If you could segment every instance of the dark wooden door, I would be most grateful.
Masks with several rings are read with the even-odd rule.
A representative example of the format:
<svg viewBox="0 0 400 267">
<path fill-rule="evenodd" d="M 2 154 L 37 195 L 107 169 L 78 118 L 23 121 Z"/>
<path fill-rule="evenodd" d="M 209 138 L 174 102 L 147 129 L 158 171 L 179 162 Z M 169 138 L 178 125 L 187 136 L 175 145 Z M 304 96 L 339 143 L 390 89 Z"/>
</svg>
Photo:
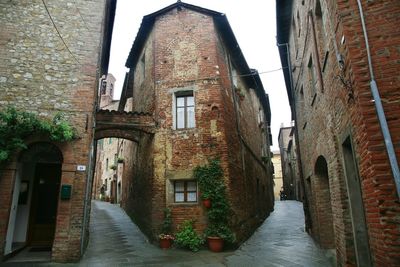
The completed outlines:
<svg viewBox="0 0 400 267">
<path fill-rule="evenodd" d="M 31 246 L 52 246 L 54 238 L 56 222 L 57 208 L 60 184 L 61 176 L 61 164 L 48 164 L 38 163 L 36 166 L 32 199 L 29 233 L 29 242 Z"/>
</svg>

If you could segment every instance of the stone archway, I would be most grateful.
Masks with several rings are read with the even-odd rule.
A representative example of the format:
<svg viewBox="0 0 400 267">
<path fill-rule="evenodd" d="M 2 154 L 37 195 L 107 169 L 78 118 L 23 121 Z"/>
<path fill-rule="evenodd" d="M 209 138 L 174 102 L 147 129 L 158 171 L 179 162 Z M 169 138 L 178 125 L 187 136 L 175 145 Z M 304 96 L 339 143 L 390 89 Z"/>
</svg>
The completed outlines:
<svg viewBox="0 0 400 267">
<path fill-rule="evenodd" d="M 318 227 L 319 231 L 318 236 L 319 242 L 322 248 L 335 248 L 334 239 L 333 218 L 331 202 L 331 195 L 329 183 L 328 165 L 326 160 L 323 156 L 319 156 L 316 161 L 315 166 L 315 179 L 314 188 L 316 204 L 316 212 L 318 223 Z"/>
</svg>

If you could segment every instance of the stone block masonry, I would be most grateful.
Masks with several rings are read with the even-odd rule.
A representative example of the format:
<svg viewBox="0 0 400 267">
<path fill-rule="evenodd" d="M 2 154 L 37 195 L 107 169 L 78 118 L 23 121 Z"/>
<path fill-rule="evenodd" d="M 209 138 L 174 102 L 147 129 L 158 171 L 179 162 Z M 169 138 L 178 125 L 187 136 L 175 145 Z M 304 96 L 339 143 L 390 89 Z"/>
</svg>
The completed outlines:
<svg viewBox="0 0 400 267">
<path fill-rule="evenodd" d="M 101 0 L 77 1 L 62 0 L 58 1 L 51 0 L 43 1 L 36 0 L 32 1 L 0 1 L 0 23 L 2 27 L 0 38 L 0 107 L 14 106 L 18 109 L 35 113 L 43 117 L 50 118 L 61 111 L 67 120 L 76 128 L 79 138 L 71 143 L 52 143 L 61 151 L 63 159 L 62 165 L 61 184 L 71 184 L 73 189 L 71 199 L 67 201 L 58 201 L 58 211 L 56 215 L 55 236 L 52 242 L 52 260 L 59 262 L 78 261 L 81 255 L 84 221 L 84 210 L 88 204 L 85 199 L 90 164 L 90 148 L 93 138 L 92 128 L 99 72 L 105 66 L 100 66 L 104 38 L 105 18 L 110 6 L 113 1 Z M 15 178 L 21 171 L 16 163 L 20 154 L 16 154 L 11 162 L 0 171 L 0 176 L 2 204 L 0 208 L 0 257 L 4 256 L 5 240 L 9 225 L 13 189 Z M 39 142 L 51 142 L 45 137 L 35 137 L 28 141 L 29 145 Z M 77 165 L 86 165 L 86 170 L 82 172 L 76 170 Z M 14 226 L 18 228 L 18 220 Z"/>
</svg>

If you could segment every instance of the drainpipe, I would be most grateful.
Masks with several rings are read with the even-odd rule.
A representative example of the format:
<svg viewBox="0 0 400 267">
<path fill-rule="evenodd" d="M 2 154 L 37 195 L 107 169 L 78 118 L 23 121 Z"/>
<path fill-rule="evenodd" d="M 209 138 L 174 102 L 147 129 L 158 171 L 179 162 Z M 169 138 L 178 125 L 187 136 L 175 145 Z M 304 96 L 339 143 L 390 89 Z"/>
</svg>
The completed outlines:
<svg viewBox="0 0 400 267">
<path fill-rule="evenodd" d="M 286 50 L 287 58 L 287 65 L 289 77 L 291 94 L 293 103 L 292 104 L 293 106 L 292 115 L 295 122 L 295 137 L 296 151 L 298 162 L 299 172 L 301 184 L 304 193 L 303 198 L 303 209 L 305 216 L 305 226 L 307 233 L 311 228 L 311 217 L 309 209 L 309 204 L 308 199 L 305 192 L 305 187 L 303 171 L 301 156 L 300 150 L 298 128 L 296 110 L 296 103 L 294 95 L 294 90 L 292 76 L 292 70 L 290 58 L 290 52 L 288 43 L 277 43 L 277 47 L 285 46 Z"/>
<path fill-rule="evenodd" d="M 382 104 L 380 96 L 378 87 L 374 76 L 368 38 L 367 33 L 362 6 L 360 0 L 357 0 L 358 5 L 359 9 L 362 27 L 366 46 L 368 63 L 370 75 L 370 86 L 375 105 L 375 106 L 380 124 L 384 139 L 392 171 L 394 178 L 397 191 L 398 198 L 400 198 L 400 173 L 398 164 L 392 140 L 386 118 Z"/>
</svg>

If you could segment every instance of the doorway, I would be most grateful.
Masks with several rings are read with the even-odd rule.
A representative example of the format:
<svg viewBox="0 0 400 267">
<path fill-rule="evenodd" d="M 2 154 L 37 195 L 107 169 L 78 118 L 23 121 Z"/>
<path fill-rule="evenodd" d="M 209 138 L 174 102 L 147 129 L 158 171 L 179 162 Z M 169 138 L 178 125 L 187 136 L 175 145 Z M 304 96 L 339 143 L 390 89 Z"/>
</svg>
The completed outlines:
<svg viewBox="0 0 400 267">
<path fill-rule="evenodd" d="M 319 156 L 315 164 L 315 174 L 316 178 L 315 181 L 316 207 L 318 219 L 319 233 L 319 241 L 322 248 L 327 249 L 334 248 L 335 246 L 334 234 L 333 221 L 333 216 L 331 202 L 331 195 L 329 183 L 328 165 L 326 160 L 323 156 Z"/>
<path fill-rule="evenodd" d="M 57 210 L 58 199 L 61 176 L 61 164 L 45 163 L 38 163 L 35 170 L 33 190 L 32 201 L 30 215 L 29 233 L 28 240 L 28 245 L 35 247 L 51 247 L 53 243 L 55 231 Z"/>
<path fill-rule="evenodd" d="M 367 267 L 372 265 L 369 247 L 369 243 L 366 223 L 362 196 L 361 185 L 360 181 L 352 144 L 350 137 L 347 137 L 342 145 L 344 165 L 345 169 L 345 177 L 350 209 L 350 214 L 353 232 L 353 238 L 357 263 L 357 266 Z"/>
<path fill-rule="evenodd" d="M 9 218 L 4 255 L 12 255 L 26 247 L 35 247 L 47 251 L 51 251 L 55 235 L 58 199 L 61 179 L 63 157 L 61 152 L 55 145 L 45 142 L 39 142 L 30 145 L 27 150 L 23 151 L 18 160 L 16 175 L 13 192 L 12 204 Z"/>
</svg>

